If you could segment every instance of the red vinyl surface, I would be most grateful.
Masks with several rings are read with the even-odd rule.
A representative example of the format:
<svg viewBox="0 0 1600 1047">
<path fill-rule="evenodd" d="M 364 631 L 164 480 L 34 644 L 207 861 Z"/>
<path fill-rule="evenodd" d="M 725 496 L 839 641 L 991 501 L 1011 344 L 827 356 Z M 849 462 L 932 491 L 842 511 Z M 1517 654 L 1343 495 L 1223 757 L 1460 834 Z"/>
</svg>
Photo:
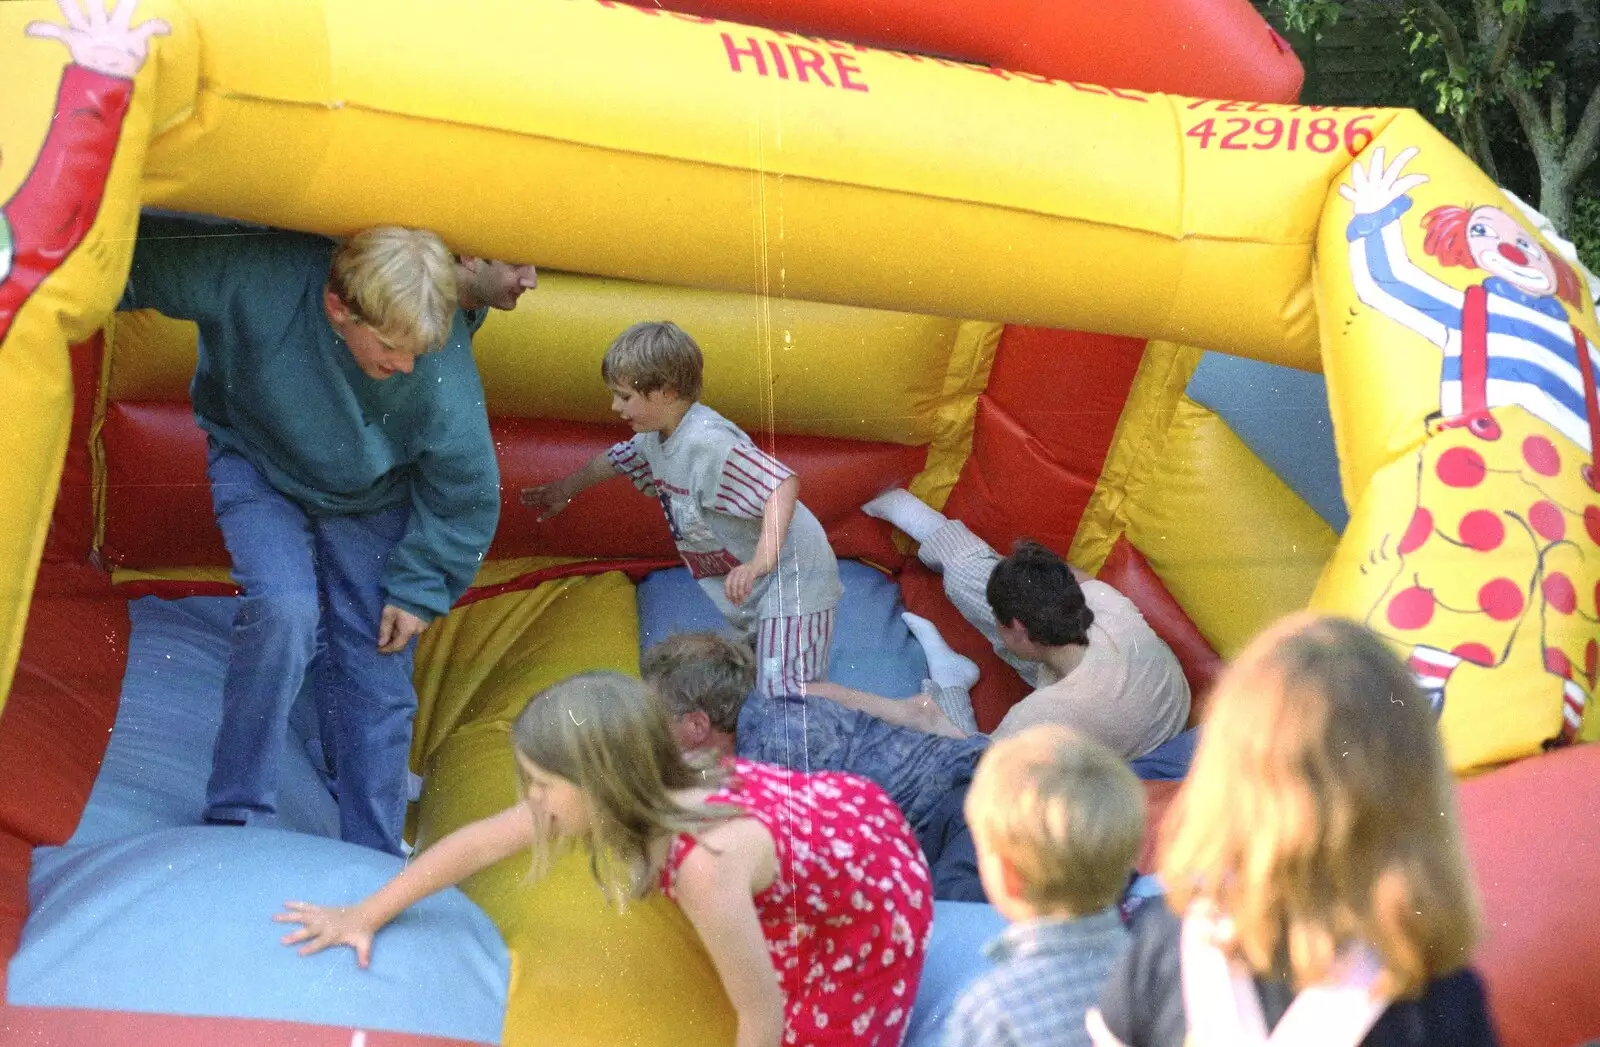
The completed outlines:
<svg viewBox="0 0 1600 1047">
<path fill-rule="evenodd" d="M 10 959 L 19 946 L 21 930 L 28 913 L 28 882 L 33 844 L 8 830 L 0 827 L 0 1009 L 6 997 L 6 969 Z M 0 1017 L 0 1033 L 5 1029 L 4 1019 Z M 0 1044 L 10 1042 L 0 1038 Z"/>
<path fill-rule="evenodd" d="M 1588 744 L 1527 759 L 1462 783 L 1458 791 L 1466 846 L 1482 897 L 1485 933 L 1474 962 L 1485 978 L 1503 1047 L 1567 1047 L 1600 1039 L 1600 995 L 1595 988 L 1600 965 L 1600 935 L 1589 921 L 1600 887 L 1600 745 Z"/>
<path fill-rule="evenodd" d="M 14 953 L 27 911 L 27 881 L 34 845 L 62 845 L 75 831 L 99 768 L 116 714 L 126 662 L 129 627 L 126 602 L 113 595 L 104 576 L 88 567 L 45 564 L 41 569 L 12 688 L 0 721 L 0 973 Z M 0 1000 L 4 1000 L 3 978 L 0 974 Z"/>
<path fill-rule="evenodd" d="M 114 402 L 107 404 L 102 431 L 106 465 L 105 531 L 100 555 L 108 566 L 151 567 L 192 566 L 224 566 L 230 563 L 214 521 L 205 469 L 205 436 L 195 422 L 188 402 Z"/>
<path fill-rule="evenodd" d="M 213 517 L 205 466 L 204 435 L 195 423 L 187 402 L 123 402 L 107 405 L 104 434 L 107 464 L 106 528 L 103 555 L 109 565 L 140 568 L 224 566 L 229 562 Z M 518 501 L 520 489 L 564 476 L 629 432 L 622 426 L 501 418 L 492 422 L 502 475 L 502 515 L 490 558 L 543 556 L 669 559 L 676 556 L 658 504 L 619 478 L 589 490 L 555 519 L 541 525 Z M 802 477 L 802 500 L 828 529 L 839 557 L 864 558 L 893 568 L 901 559 L 881 527 L 872 526 L 858 506 L 889 486 L 904 483 L 923 466 L 924 448 L 814 437 L 780 436 L 769 449 Z"/>
<path fill-rule="evenodd" d="M 278 1021 L 231 1018 L 213 1018 L 132 1012 L 57 1008 L 17 1007 L 0 1004 L 0 1044 L 33 1047 L 124 1047 L 130 1045 L 169 1047 L 347 1047 L 362 1043 L 367 1047 L 481 1047 L 473 1041 L 382 1031 L 362 1031 L 358 1040 L 355 1029 Z"/>
<path fill-rule="evenodd" d="M 93 537 L 92 473 L 90 451 L 90 434 L 103 357 L 103 335 L 97 332 L 92 338 L 71 348 L 70 354 L 74 391 L 74 405 L 69 440 L 56 501 L 42 558 L 47 562 L 83 563 L 88 559 Z"/>
<path fill-rule="evenodd" d="M 1173 800 L 1183 783 L 1179 781 L 1146 781 L 1141 783 L 1144 789 L 1146 798 L 1146 831 L 1135 866 L 1138 871 L 1145 874 L 1153 874 L 1156 870 L 1159 834 Z"/>
<path fill-rule="evenodd" d="M 1067 81 L 1205 97 L 1287 102 L 1297 99 L 1305 74 L 1295 54 L 1246 0 L 1118 0 L 1114 3 L 1053 0 L 872 0 L 670 0 L 664 5 L 672 10 L 915 53 L 940 56 Z M 645 15 L 660 16 L 660 5 L 636 3 Z"/>
<path fill-rule="evenodd" d="M 1123 536 L 1116 543 L 1097 577 L 1122 593 L 1137 607 L 1151 627 L 1172 649 L 1191 687 L 1190 727 L 1200 722 L 1211 686 L 1224 667 L 1224 662 L 1170 593 L 1144 556 Z"/>
<path fill-rule="evenodd" d="M 945 514 L 961 520 L 998 550 L 1005 552 L 1018 537 L 1029 536 L 1057 550 L 1069 549 L 1096 485 L 1145 347 L 1141 340 L 1031 327 L 1008 326 L 1002 336 L 988 387 L 980 397 L 972 453 L 946 503 Z"/>
<path fill-rule="evenodd" d="M 672 558 L 676 555 L 659 505 L 620 477 L 590 489 L 553 520 L 541 525 L 518 501 L 520 489 L 553 480 L 573 470 L 630 433 L 625 426 L 503 418 L 493 423 L 502 470 L 502 515 L 490 557 L 501 558 L 537 555 L 625 558 Z M 801 500 L 823 524 L 839 558 L 865 558 L 890 567 L 901 560 L 882 526 L 874 526 L 858 507 L 886 488 L 907 482 L 925 463 L 926 449 L 894 444 L 779 434 L 774 441 L 764 437 L 757 442 L 801 477 Z"/>
<path fill-rule="evenodd" d="M 104 577 L 83 569 L 77 578 L 98 580 L 71 592 L 49 577 L 57 568 L 47 564 L 41 571 L 41 584 L 31 605 L 19 664 L 0 723 L 0 829 L 36 844 L 62 844 L 75 829 L 98 770 L 115 716 L 126 662 L 129 627 L 126 602 L 113 594 Z"/>
</svg>

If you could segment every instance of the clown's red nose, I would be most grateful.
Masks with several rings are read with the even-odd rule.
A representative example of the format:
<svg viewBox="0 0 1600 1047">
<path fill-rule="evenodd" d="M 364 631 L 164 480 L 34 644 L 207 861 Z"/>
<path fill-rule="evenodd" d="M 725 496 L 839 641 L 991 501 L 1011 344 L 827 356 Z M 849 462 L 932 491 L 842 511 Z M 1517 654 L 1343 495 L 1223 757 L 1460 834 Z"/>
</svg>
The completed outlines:
<svg viewBox="0 0 1600 1047">
<path fill-rule="evenodd" d="M 1521 266 L 1527 264 L 1528 258 L 1525 252 L 1514 245 L 1507 243 L 1503 243 L 1498 246 L 1498 252 L 1513 264 Z"/>
</svg>

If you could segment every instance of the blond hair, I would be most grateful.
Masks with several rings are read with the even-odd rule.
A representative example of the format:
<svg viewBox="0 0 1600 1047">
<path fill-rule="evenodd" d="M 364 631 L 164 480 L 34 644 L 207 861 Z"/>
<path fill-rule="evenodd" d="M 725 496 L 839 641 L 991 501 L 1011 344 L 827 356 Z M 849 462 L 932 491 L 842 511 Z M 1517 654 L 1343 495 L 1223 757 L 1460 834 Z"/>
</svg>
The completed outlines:
<svg viewBox="0 0 1600 1047">
<path fill-rule="evenodd" d="M 1462 849 L 1453 788 L 1429 704 L 1404 666 L 1374 633 L 1353 621 L 1304 613 L 1286 619 L 1254 639 L 1215 685 L 1195 765 L 1163 825 L 1161 876 L 1179 913 L 1196 901 L 1208 902 L 1233 925 L 1229 950 L 1260 975 L 1288 970 L 1297 989 L 1326 979 L 1343 947 L 1361 941 L 1376 949 L 1384 969 L 1376 990 L 1400 998 L 1418 995 L 1427 983 L 1464 965 L 1478 933 L 1478 908 Z"/>
<path fill-rule="evenodd" d="M 624 381 L 638 392 L 645 395 L 662 389 L 671 389 L 681 400 L 698 401 L 702 389 L 703 355 L 696 341 L 674 323 L 659 321 L 637 323 L 625 330 L 615 339 L 603 358 L 601 368 L 603 381 L 612 387 Z"/>
<path fill-rule="evenodd" d="M 729 733 L 735 732 L 740 711 L 755 682 L 756 672 L 754 655 L 749 646 L 712 632 L 674 634 L 649 648 L 641 658 L 640 669 L 642 677 L 674 717 L 698 711 L 705 713 L 714 729 Z"/>
<path fill-rule="evenodd" d="M 649 846 L 663 836 L 701 830 L 742 813 L 731 806 L 681 805 L 671 794 L 680 789 L 718 786 L 724 777 L 718 769 L 694 770 L 676 747 L 663 708 L 638 681 L 614 672 L 586 672 L 559 683 L 536 695 L 515 721 L 511 737 L 518 754 L 539 768 L 566 780 L 582 790 L 591 812 L 588 843 L 593 876 L 618 908 L 652 889 Z M 554 842 L 534 833 L 534 876 L 547 871 Z"/>
<path fill-rule="evenodd" d="M 418 353 L 439 349 L 448 340 L 457 306 L 456 259 L 439 237 L 430 231 L 393 226 L 378 226 L 361 231 L 338 245 L 334 252 L 328 287 L 357 318 L 386 338 L 413 346 Z"/>
<path fill-rule="evenodd" d="M 977 846 L 1006 860 L 1020 879 L 1020 898 L 1040 913 L 1063 912 L 1083 916 L 1115 902 L 1127 882 L 1142 839 L 1145 817 L 1143 792 L 1135 775 L 1117 755 L 1103 745 L 1060 725 L 1037 725 L 992 745 L 981 759 L 966 799 L 966 816 Z"/>
</svg>

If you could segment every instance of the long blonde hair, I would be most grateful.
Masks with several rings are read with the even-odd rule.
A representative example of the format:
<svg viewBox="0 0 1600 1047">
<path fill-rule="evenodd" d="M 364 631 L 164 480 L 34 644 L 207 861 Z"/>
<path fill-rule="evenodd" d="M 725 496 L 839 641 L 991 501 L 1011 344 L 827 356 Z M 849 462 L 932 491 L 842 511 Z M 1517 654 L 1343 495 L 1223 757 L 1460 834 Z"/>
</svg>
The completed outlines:
<svg viewBox="0 0 1600 1047">
<path fill-rule="evenodd" d="M 1384 968 L 1376 990 L 1397 997 L 1417 996 L 1429 981 L 1465 965 L 1478 933 L 1478 905 L 1463 855 L 1453 788 L 1430 706 L 1403 665 L 1375 634 L 1353 621 L 1300 613 L 1264 632 L 1234 661 L 1216 685 L 1194 767 L 1163 825 L 1161 874 L 1176 912 L 1198 900 L 1211 903 L 1233 926 L 1229 950 L 1259 975 L 1288 977 L 1298 989 L 1325 979 L 1345 945 L 1364 941 L 1376 950 Z"/>
<path fill-rule="evenodd" d="M 580 788 L 587 800 L 591 814 L 588 841 L 592 875 L 618 908 L 648 893 L 652 886 L 651 845 L 664 836 L 698 831 L 742 813 L 735 808 L 713 805 L 684 806 L 671 795 L 676 790 L 719 785 L 725 776 L 717 768 L 697 769 L 688 764 L 675 743 L 662 705 L 638 681 L 614 672 L 585 672 L 538 693 L 514 722 L 512 742 L 524 759 Z M 553 844 L 535 819 L 534 876 L 541 876 L 548 868 Z"/>
</svg>

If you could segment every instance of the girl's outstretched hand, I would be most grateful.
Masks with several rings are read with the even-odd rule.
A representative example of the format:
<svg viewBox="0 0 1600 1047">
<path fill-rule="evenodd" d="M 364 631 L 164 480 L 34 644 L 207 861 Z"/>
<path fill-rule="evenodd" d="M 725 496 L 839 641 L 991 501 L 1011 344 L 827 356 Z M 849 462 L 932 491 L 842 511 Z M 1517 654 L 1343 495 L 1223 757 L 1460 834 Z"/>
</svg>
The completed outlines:
<svg viewBox="0 0 1600 1047">
<path fill-rule="evenodd" d="M 333 946 L 346 945 L 354 949 L 358 966 L 364 969 L 369 966 L 373 939 L 377 929 L 360 915 L 359 907 L 325 907 L 297 901 L 287 901 L 283 912 L 273 916 L 274 922 L 300 924 L 300 928 L 283 936 L 280 944 L 291 945 L 303 943 L 298 951 L 301 956 L 307 956 Z"/>
</svg>

